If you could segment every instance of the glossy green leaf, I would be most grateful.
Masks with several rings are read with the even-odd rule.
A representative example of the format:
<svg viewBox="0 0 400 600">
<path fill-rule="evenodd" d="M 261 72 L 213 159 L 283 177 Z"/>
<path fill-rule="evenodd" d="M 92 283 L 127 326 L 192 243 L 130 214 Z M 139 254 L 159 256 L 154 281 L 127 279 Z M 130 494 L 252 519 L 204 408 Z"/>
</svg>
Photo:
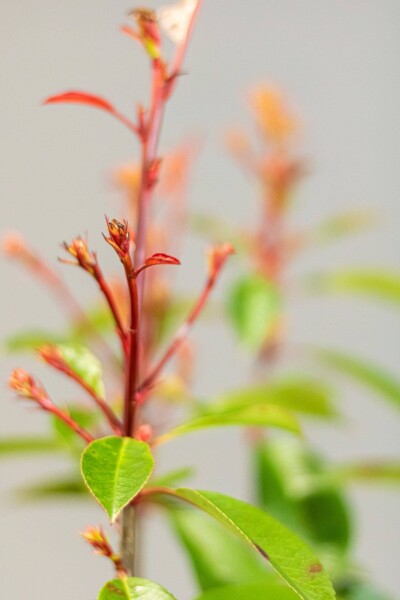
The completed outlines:
<svg viewBox="0 0 400 600">
<path fill-rule="evenodd" d="M 327 385 L 313 378 L 299 377 L 289 377 L 280 380 L 267 382 L 250 387 L 232 391 L 224 394 L 208 405 L 206 409 L 218 412 L 226 411 L 256 404 L 271 404 L 310 416 L 327 418 L 337 416 L 332 404 L 333 392 Z"/>
<path fill-rule="evenodd" d="M 0 458 L 7 457 L 42 453 L 51 454 L 66 451 L 62 444 L 56 439 L 48 437 L 14 437 L 12 438 L 0 438 Z"/>
<path fill-rule="evenodd" d="M 352 538 L 351 521 L 348 506 L 340 488 L 340 482 L 333 477 L 321 457 L 294 439 L 274 440 L 260 444 L 254 449 L 255 471 L 255 479 L 257 483 L 259 501 L 262 507 L 308 541 L 314 548 L 327 567 L 334 572 L 345 562 Z"/>
<path fill-rule="evenodd" d="M 171 491 L 173 495 L 182 499 L 206 512 L 233 532 L 240 536 L 261 553 L 270 563 L 289 585 L 294 589 L 303 600 L 332 600 L 336 597 L 331 583 L 321 563 L 309 547 L 283 525 L 272 517 L 259 509 L 246 503 L 218 493 L 205 491 L 199 491 L 182 488 Z"/>
<path fill-rule="evenodd" d="M 98 600 L 175 600 L 173 596 L 162 587 L 155 583 L 141 578 L 125 578 L 123 579 L 115 579 L 107 583 L 101 591 L 98 597 Z"/>
<path fill-rule="evenodd" d="M 81 469 L 85 482 L 89 489 L 108 514 L 113 523 L 119 513 L 140 491 L 146 483 L 150 476 L 154 465 L 154 460 L 149 447 L 146 443 L 130 438 L 112 436 L 96 440 L 89 445 L 82 454 Z"/>
<path fill-rule="evenodd" d="M 400 273 L 381 270 L 366 270 L 356 269 L 354 270 L 338 271 L 327 274 L 313 275 L 308 282 L 308 286 L 312 291 L 327 293 L 350 293 L 364 296 L 384 301 L 399 306 L 400 304 Z"/>
<path fill-rule="evenodd" d="M 56 344 L 64 342 L 65 338 L 59 335 L 49 332 L 37 330 L 24 332 L 13 335 L 6 339 L 5 344 L 5 349 L 9 352 L 19 352 L 35 350 L 45 344 Z"/>
<path fill-rule="evenodd" d="M 276 577 L 273 573 L 269 573 L 255 552 L 241 539 L 225 528 L 219 523 L 210 519 L 206 515 L 188 510 L 175 510 L 170 512 L 174 530 L 190 561 L 195 576 L 200 588 L 204 590 L 233 583 L 250 582 L 265 580 L 268 575 L 272 578 Z"/>
<path fill-rule="evenodd" d="M 389 401 L 398 408 L 400 408 L 400 381 L 393 376 L 374 364 L 359 359 L 340 352 L 328 350 L 317 350 L 313 354 L 323 365 L 335 371 L 340 374 L 350 377 L 362 385 L 367 387 L 380 395 Z"/>
<path fill-rule="evenodd" d="M 292 589 L 282 584 L 269 582 L 267 583 L 252 583 L 231 585 L 208 590 L 199 596 L 194 600 L 282 600 L 298 600 L 298 595 Z"/>
<path fill-rule="evenodd" d="M 281 298 L 278 289 L 270 282 L 261 276 L 251 275 L 244 278 L 238 281 L 230 292 L 228 303 L 228 313 L 235 328 L 240 340 L 246 345 L 254 349 L 259 349 L 266 341 L 271 334 L 281 310 Z"/>
<path fill-rule="evenodd" d="M 75 343 L 69 343 L 67 344 L 60 344 L 57 347 L 61 353 L 63 359 L 73 371 L 87 383 L 99 396 L 104 397 L 105 391 L 103 380 L 103 375 L 101 362 L 99 360 L 91 351 L 81 344 Z"/>
<path fill-rule="evenodd" d="M 235 426 L 248 426 L 275 427 L 287 430 L 294 433 L 300 433 L 300 426 L 296 418 L 288 411 L 278 406 L 272 405 L 264 405 L 260 404 L 219 413 L 204 414 L 189 421 L 171 430 L 157 439 L 158 444 L 164 443 L 179 436 L 187 434 L 194 431 L 212 427 Z"/>
</svg>

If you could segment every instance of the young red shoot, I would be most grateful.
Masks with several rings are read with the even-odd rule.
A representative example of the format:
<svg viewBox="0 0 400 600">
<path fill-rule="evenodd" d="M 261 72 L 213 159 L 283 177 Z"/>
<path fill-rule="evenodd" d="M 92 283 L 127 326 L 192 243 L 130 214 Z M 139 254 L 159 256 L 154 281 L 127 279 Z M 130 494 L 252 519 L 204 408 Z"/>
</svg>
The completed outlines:
<svg viewBox="0 0 400 600">
<path fill-rule="evenodd" d="M 42 360 L 77 383 L 81 388 L 85 390 L 88 394 L 95 402 L 104 415 L 114 433 L 120 435 L 122 430 L 122 425 L 111 408 L 103 398 L 99 396 L 91 386 L 70 367 L 64 359 L 60 350 L 57 346 L 45 345 L 39 348 L 39 354 Z"/>
<path fill-rule="evenodd" d="M 81 535 L 92 547 L 95 553 L 111 560 L 114 565 L 118 577 L 126 577 L 127 573 L 123 566 L 120 555 L 114 553 L 106 534 L 101 526 L 97 527 L 89 526 Z"/>
<path fill-rule="evenodd" d="M 48 396 L 44 388 L 39 384 L 35 380 L 30 374 L 23 369 L 14 369 L 11 374 L 9 380 L 9 387 L 18 393 L 22 397 L 35 401 L 43 410 L 52 414 L 61 420 L 87 443 L 94 441 L 94 437 L 71 418 L 69 414 L 56 406 Z"/>
</svg>

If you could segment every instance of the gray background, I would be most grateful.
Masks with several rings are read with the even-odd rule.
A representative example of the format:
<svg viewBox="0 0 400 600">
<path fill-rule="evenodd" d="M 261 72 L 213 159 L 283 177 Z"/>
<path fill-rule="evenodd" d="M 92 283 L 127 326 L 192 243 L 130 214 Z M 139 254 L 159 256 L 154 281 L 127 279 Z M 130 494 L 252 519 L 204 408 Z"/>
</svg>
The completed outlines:
<svg viewBox="0 0 400 600">
<path fill-rule="evenodd" d="M 256 192 L 223 151 L 222 136 L 228 125 L 248 119 L 243 101 L 245 89 L 259 80 L 281 85 L 304 122 L 304 150 L 313 168 L 299 195 L 292 218 L 296 225 L 307 226 L 338 210 L 363 206 L 375 208 L 381 217 L 376 230 L 304 258 L 296 271 L 324 265 L 372 264 L 398 268 L 400 255 L 399 232 L 400 78 L 399 0 L 206 0 L 186 65 L 190 75 L 182 80 L 169 111 L 162 144 L 165 149 L 192 133 L 204 139 L 204 148 L 196 168 L 191 203 L 195 210 L 219 215 L 237 222 L 249 219 L 256 209 Z M 87 230 L 105 265 L 116 266 L 100 239 L 104 212 L 118 205 L 108 177 L 113 166 L 135 159 L 138 150 L 128 133 L 104 115 L 94 111 L 68 107 L 41 109 L 39 103 L 47 95 L 75 87 L 103 94 L 128 113 L 147 93 L 147 63 L 138 49 L 117 32 L 130 3 L 120 0 L 71 0 L 67 2 L 2 0 L 0 14 L 1 223 L 3 229 L 20 229 L 47 257 L 57 256 L 59 242 Z M 76 534 L 88 523 L 100 523 L 103 517 L 93 502 L 26 506 L 16 503 L 9 489 L 51 472 L 64 472 L 60 459 L 34 459 L 1 464 L 1 545 L 0 572 L 2 597 L 69 600 L 93 599 L 110 572 L 103 559 L 94 558 Z M 393 370 L 398 370 L 400 351 L 400 323 L 396 311 L 365 302 L 298 298 L 289 308 L 291 341 L 305 340 L 357 351 Z M 344 387 L 339 401 L 350 419 L 341 431 L 311 427 L 308 435 L 332 458 L 398 455 L 399 428 L 394 411 L 355 387 Z M 352 492 L 358 522 L 357 557 L 387 590 L 398 594 L 399 509 L 396 491 L 365 488 Z M 248 498 L 248 463 L 238 431 L 199 434 L 166 447 L 161 460 L 165 468 L 194 462 L 199 468 L 194 484 Z M 1 263 L 1 337 L 28 326 L 58 327 L 61 317 L 52 300 L 11 264 Z M 197 391 L 204 394 L 245 381 L 250 361 L 223 328 L 202 326 L 195 333 L 199 356 Z M 160 517 L 156 516 L 149 526 L 145 552 L 145 574 L 164 584 L 181 599 L 191 598 L 191 581 Z M 18 404 L 4 388 L 0 405 L 0 434 L 44 431 L 44 417 Z M 179 285 L 199 289 L 202 279 L 202 242 L 198 240 L 186 246 Z M 83 300 L 95 297 L 94 291 L 76 272 L 66 275 Z M 4 382 L 15 358 L 3 358 L 0 378 Z M 58 380 L 46 374 L 46 383 L 59 395 Z M 24 356 L 17 363 L 28 367 L 35 364 Z M 236 267 L 232 264 L 226 278 L 232 277 Z M 46 373 L 35 365 L 35 373 Z"/>
</svg>

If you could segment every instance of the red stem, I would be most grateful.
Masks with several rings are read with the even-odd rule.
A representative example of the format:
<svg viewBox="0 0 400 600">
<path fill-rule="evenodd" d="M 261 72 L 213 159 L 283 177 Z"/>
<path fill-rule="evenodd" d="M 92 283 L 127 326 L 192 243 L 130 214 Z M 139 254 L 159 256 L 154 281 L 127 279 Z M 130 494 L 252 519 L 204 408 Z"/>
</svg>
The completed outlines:
<svg viewBox="0 0 400 600">
<path fill-rule="evenodd" d="M 139 337 L 138 333 L 139 315 L 139 305 L 137 283 L 136 279 L 134 275 L 132 262 L 129 255 L 128 258 L 124 263 L 125 270 L 128 283 L 130 299 L 130 321 L 129 338 L 128 353 L 126 365 L 126 379 L 124 409 L 124 431 L 125 435 L 133 437 L 135 432 L 137 419 L 136 402 L 136 391 L 138 379 L 139 359 Z"/>
<path fill-rule="evenodd" d="M 100 268 L 97 263 L 93 268 L 93 274 L 109 306 L 111 312 L 113 316 L 123 349 L 123 350 L 126 355 L 128 350 L 127 345 L 127 335 L 123 321 L 117 304 L 110 288 L 104 277 Z"/>
<path fill-rule="evenodd" d="M 58 407 L 53 403 L 43 390 L 32 389 L 32 398 L 40 405 L 42 409 L 52 414 L 64 422 L 67 426 L 88 443 L 91 443 L 95 438 L 86 430 L 79 425 L 69 414 Z"/>
</svg>

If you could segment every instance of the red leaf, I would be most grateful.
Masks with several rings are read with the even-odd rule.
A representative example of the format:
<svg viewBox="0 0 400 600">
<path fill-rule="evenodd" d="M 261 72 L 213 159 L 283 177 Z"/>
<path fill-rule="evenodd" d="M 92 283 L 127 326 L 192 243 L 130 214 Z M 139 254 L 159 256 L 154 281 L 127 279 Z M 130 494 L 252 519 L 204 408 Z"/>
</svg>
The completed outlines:
<svg viewBox="0 0 400 600">
<path fill-rule="evenodd" d="M 169 264 L 167 265 L 181 265 L 180 261 L 176 258 L 172 256 L 162 253 L 157 253 L 155 254 L 154 254 L 150 257 L 146 259 L 144 267 L 145 266 L 146 267 L 154 265 Z"/>
<path fill-rule="evenodd" d="M 49 97 L 44 102 L 45 105 L 49 104 L 62 103 L 70 103 L 83 104 L 87 105 L 104 110 L 113 114 L 115 114 L 115 109 L 112 104 L 102 98 L 98 96 L 82 92 L 74 91 L 70 91 L 61 94 Z"/>
</svg>

